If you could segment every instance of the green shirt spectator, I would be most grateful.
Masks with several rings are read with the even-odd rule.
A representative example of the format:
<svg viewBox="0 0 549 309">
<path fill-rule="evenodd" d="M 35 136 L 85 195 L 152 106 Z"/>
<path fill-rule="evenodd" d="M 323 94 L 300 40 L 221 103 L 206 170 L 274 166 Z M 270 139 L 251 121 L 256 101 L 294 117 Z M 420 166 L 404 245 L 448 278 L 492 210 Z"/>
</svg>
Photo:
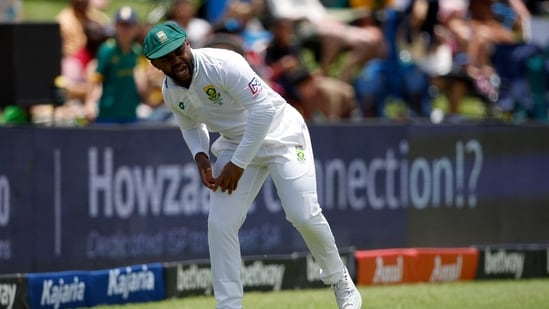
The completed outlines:
<svg viewBox="0 0 549 309">
<path fill-rule="evenodd" d="M 126 6 L 118 10 L 115 19 L 115 35 L 100 46 L 97 55 L 97 64 L 93 80 L 93 87 L 88 100 L 89 117 L 97 123 L 129 123 L 137 121 L 137 108 L 142 101 L 136 76 L 136 74 L 143 59 L 141 45 L 135 40 L 139 30 L 136 13 L 133 8 Z"/>
<path fill-rule="evenodd" d="M 98 76 L 102 81 L 102 94 L 99 100 L 97 122 L 107 121 L 108 122 L 129 122 L 137 120 L 136 110 L 141 101 L 134 77 L 134 70 L 137 66 L 141 53 L 141 45 L 134 43 L 128 53 L 124 52 L 116 43 L 115 39 L 110 39 L 101 46 L 97 58 L 97 67 L 96 72 Z"/>
</svg>

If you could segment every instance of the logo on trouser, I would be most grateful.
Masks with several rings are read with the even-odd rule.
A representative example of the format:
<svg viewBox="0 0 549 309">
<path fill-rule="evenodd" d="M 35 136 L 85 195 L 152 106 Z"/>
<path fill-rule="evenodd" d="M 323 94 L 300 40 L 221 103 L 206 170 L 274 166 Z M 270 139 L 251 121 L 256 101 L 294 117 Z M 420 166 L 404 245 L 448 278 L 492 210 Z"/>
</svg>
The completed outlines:
<svg viewBox="0 0 549 309">
<path fill-rule="evenodd" d="M 296 146 L 296 154 L 298 162 L 300 162 L 304 163 L 306 160 L 305 151 L 304 151 L 302 146 L 301 145 L 297 145 L 299 146 Z"/>
</svg>

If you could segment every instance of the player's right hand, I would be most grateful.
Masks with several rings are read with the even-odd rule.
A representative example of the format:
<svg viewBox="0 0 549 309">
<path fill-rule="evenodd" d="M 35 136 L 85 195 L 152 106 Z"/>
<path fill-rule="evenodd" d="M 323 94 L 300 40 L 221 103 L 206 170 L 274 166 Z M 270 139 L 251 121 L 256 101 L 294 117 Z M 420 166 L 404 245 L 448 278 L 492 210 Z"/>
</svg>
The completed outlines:
<svg viewBox="0 0 549 309">
<path fill-rule="evenodd" d="M 201 179 L 204 185 L 210 189 L 214 189 L 215 179 L 212 173 L 211 162 L 206 154 L 202 152 L 201 152 L 195 155 L 195 161 L 201 177 Z"/>
</svg>

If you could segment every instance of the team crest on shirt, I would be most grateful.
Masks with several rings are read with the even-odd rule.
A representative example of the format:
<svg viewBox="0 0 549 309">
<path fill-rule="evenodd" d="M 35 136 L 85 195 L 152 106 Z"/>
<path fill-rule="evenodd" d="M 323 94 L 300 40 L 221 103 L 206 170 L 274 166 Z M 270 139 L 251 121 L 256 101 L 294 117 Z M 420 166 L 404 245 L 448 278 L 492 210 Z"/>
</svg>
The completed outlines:
<svg viewBox="0 0 549 309">
<path fill-rule="evenodd" d="M 250 82 L 249 81 L 248 86 L 252 94 L 252 95 L 256 96 L 261 90 L 262 86 L 260 80 L 256 77 L 254 76 Z"/>
<path fill-rule="evenodd" d="M 203 88 L 203 89 L 208 97 L 209 100 L 216 104 L 220 105 L 223 103 L 222 100 L 221 95 L 217 90 L 214 85 L 211 85 L 211 84 L 204 87 Z"/>
</svg>

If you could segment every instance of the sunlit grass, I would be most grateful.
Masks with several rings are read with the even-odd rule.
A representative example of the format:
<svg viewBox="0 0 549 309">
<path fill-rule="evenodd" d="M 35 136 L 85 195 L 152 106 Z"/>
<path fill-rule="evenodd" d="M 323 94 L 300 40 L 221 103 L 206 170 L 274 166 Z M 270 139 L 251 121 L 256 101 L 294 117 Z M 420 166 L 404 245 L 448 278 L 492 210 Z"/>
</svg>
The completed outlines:
<svg viewBox="0 0 549 309">
<path fill-rule="evenodd" d="M 38 22 L 50 22 L 55 21 L 55 17 L 62 9 L 68 5 L 69 1 L 67 0 L 23 0 L 23 21 Z M 145 0 L 109 0 L 109 6 L 105 9 L 105 13 L 110 17 L 114 16 L 115 11 L 123 5 L 131 5 L 137 10 L 141 21 L 145 21 L 148 13 L 154 8 L 159 1 Z"/>
<path fill-rule="evenodd" d="M 363 308 L 375 309 L 397 308 L 406 309 L 438 309 L 442 308 L 477 309 L 489 309 L 496 308 L 500 309 L 513 308 L 529 309 L 548 308 L 549 300 L 549 279 L 523 280 L 510 280 L 494 280 L 457 282 L 436 284 L 430 283 L 367 287 L 363 286 L 359 287 L 361 293 L 363 297 Z M 245 293 L 244 308 L 263 309 L 332 309 L 336 307 L 332 291 L 327 289 L 299 290 L 272 292 L 261 292 Z M 121 308 L 154 309 L 182 308 L 197 309 L 215 308 L 215 302 L 212 296 L 200 296 L 166 300 L 158 302 L 128 304 L 117 306 L 102 306 L 97 308 L 106 309 Z"/>
</svg>

